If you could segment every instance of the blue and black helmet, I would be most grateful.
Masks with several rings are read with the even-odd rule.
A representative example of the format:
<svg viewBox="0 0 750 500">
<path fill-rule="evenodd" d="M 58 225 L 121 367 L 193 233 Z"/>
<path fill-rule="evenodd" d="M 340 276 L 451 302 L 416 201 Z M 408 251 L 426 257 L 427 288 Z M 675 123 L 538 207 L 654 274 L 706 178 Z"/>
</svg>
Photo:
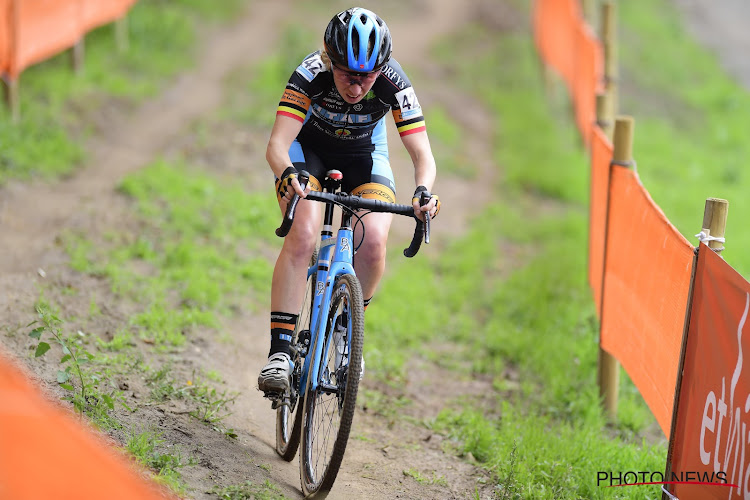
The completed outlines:
<svg viewBox="0 0 750 500">
<path fill-rule="evenodd" d="M 363 8 L 350 8 L 334 16 L 326 28 L 324 39 L 325 50 L 332 62 L 339 67 L 355 72 L 365 73 L 377 71 L 389 61 L 392 50 L 392 44 L 390 32 L 385 22 L 373 12 Z"/>
</svg>

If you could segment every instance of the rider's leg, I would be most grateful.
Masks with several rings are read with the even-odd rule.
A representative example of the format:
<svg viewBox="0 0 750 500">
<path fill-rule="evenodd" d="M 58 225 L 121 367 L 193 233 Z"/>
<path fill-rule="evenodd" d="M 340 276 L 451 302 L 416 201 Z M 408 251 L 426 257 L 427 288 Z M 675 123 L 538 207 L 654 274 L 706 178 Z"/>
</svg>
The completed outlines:
<svg viewBox="0 0 750 500">
<path fill-rule="evenodd" d="M 354 268 L 361 285 L 364 299 L 369 299 L 373 296 L 385 269 L 386 247 L 389 229 L 393 218 L 393 214 L 381 213 L 370 213 L 363 219 L 364 225 L 364 240 L 360 246 L 354 258 Z M 354 240 L 357 244 L 362 239 L 362 228 L 359 224 L 355 231 Z"/>
<path fill-rule="evenodd" d="M 271 310 L 278 311 L 299 312 L 305 293 L 306 274 L 311 256 L 314 251 L 320 229 L 320 213 L 319 204 L 309 201 L 301 200 L 297 208 L 294 223 L 289 233 L 285 238 L 276 262 L 272 279 L 271 300 Z"/>
<path fill-rule="evenodd" d="M 272 279 L 271 298 L 271 342 L 268 363 L 262 368 L 258 378 L 258 388 L 265 392 L 284 392 L 289 386 L 289 379 L 292 368 L 290 357 L 290 345 L 306 289 L 306 273 L 311 256 L 314 251 L 320 223 L 320 208 L 316 202 L 301 200 L 297 206 L 294 223 L 283 244 L 276 262 Z M 321 190 L 318 179 L 322 166 L 314 154 L 306 155 L 298 142 L 294 141 L 289 153 L 295 167 L 308 170 L 311 175 L 309 183 L 317 190 Z M 279 193 L 279 203 L 282 214 L 286 211 L 286 200 L 281 196 L 285 193 Z M 277 190 L 279 186 L 277 178 Z"/>
<path fill-rule="evenodd" d="M 305 294 L 306 273 L 314 248 L 319 227 L 320 211 L 317 203 L 301 200 L 298 206 L 294 224 L 286 237 L 274 269 L 271 294 L 271 343 L 268 362 L 261 370 L 258 379 L 258 388 L 265 392 L 283 392 L 288 388 L 291 369 L 290 346 L 299 311 Z"/>
</svg>

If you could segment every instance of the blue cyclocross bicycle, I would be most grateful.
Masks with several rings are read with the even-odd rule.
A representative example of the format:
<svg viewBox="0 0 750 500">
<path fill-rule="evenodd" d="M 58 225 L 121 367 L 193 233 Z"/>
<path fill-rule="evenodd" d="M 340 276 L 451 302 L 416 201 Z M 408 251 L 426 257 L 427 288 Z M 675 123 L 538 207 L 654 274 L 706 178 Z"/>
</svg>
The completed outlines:
<svg viewBox="0 0 750 500">
<path fill-rule="evenodd" d="M 272 408 L 277 409 L 276 452 L 288 462 L 293 459 L 301 442 L 300 475 L 302 490 L 306 497 L 325 496 L 333 485 L 342 461 L 354 416 L 356 398 L 363 367 L 364 312 L 362 291 L 352 264 L 355 252 L 353 220 L 357 225 L 368 212 L 385 212 L 414 217 L 417 223 L 413 240 L 404 253 L 408 257 L 415 256 L 423 240 L 429 244 L 429 215 L 424 223 L 416 217 L 412 206 L 388 203 L 337 192 L 342 178 L 341 172 L 333 170 L 327 173 L 322 192 L 310 192 L 305 199 L 326 203 L 319 250 L 313 255 L 308 272 L 306 294 L 292 341 L 292 358 L 294 366 L 289 390 L 282 394 L 266 394 L 273 402 Z M 290 231 L 299 197 L 295 194 L 288 206 L 281 227 L 275 231 L 282 238 Z M 341 225 L 334 239 L 332 228 L 335 205 L 342 209 Z M 303 170 L 298 176 L 303 188 L 310 176 Z M 422 193 L 421 205 L 430 201 L 429 193 Z"/>
</svg>

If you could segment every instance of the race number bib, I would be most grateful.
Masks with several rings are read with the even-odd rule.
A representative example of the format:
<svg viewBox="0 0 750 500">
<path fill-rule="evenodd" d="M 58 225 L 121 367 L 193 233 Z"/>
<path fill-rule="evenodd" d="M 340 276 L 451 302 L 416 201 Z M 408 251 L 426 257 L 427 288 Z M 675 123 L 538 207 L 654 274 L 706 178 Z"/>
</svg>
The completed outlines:
<svg viewBox="0 0 750 500">
<path fill-rule="evenodd" d="M 404 120 L 407 120 L 422 116 L 422 110 L 415 93 L 413 87 L 407 87 L 407 88 L 395 94 L 395 97 L 401 110 L 401 113 Z"/>
</svg>

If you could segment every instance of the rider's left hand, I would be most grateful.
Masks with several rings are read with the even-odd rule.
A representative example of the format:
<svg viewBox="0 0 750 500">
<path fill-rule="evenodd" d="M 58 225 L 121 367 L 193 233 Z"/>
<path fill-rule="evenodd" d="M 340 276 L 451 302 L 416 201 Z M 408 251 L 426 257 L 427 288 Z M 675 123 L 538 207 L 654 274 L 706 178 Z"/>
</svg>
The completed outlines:
<svg viewBox="0 0 750 500">
<path fill-rule="evenodd" d="M 413 196 L 412 203 L 416 215 L 420 220 L 424 221 L 424 213 L 428 211 L 431 219 L 437 216 L 441 206 L 441 204 L 438 196 L 430 193 L 425 186 L 418 186 L 415 191 Z M 430 197 L 428 203 L 420 207 L 420 199 L 423 192 Z"/>
</svg>

